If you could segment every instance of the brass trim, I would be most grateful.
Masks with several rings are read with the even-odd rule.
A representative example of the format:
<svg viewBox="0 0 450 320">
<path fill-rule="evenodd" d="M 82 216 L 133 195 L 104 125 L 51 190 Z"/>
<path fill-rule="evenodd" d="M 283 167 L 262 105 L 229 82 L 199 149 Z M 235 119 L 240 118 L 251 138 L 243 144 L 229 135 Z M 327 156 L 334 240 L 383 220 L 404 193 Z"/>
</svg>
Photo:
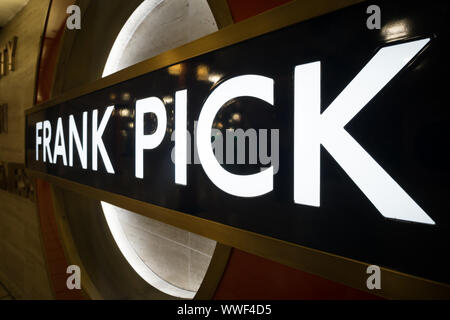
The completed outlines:
<svg viewBox="0 0 450 320">
<path fill-rule="evenodd" d="M 288 26 L 303 21 L 326 14 L 363 1 L 361 0 L 325 0 L 305 1 L 297 0 L 286 4 L 243 21 L 224 28 L 216 32 L 177 48 L 166 52 L 101 79 L 74 89 L 25 111 L 26 115 L 34 113 L 71 99 L 82 96 L 145 74 L 215 50 L 229 46 Z"/>
<path fill-rule="evenodd" d="M 234 22 L 230 9 L 226 0 L 207 0 L 208 3 L 217 25 L 219 29 L 221 29 L 227 26 L 234 24 Z"/>
<path fill-rule="evenodd" d="M 381 268 L 382 290 L 369 291 L 366 286 L 367 275 L 366 271 L 369 264 L 318 250 L 291 243 L 201 218 L 173 210 L 157 206 L 116 194 L 101 190 L 37 171 L 26 169 L 29 175 L 39 178 L 77 193 L 124 208 L 137 213 L 209 238 L 227 246 L 236 248 L 321 277 L 388 299 L 450 299 L 450 285 L 410 275 L 386 268 Z"/>
</svg>

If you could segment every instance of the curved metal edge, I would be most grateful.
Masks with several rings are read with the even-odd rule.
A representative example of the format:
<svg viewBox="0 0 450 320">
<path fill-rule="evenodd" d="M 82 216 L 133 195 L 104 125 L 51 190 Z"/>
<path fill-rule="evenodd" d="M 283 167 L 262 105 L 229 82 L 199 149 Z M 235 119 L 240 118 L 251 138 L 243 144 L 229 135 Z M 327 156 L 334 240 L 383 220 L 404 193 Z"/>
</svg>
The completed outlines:
<svg viewBox="0 0 450 320">
<path fill-rule="evenodd" d="M 222 279 L 224 272 L 227 267 L 231 252 L 231 247 L 221 243 L 217 242 L 211 261 L 204 278 L 203 281 L 194 298 L 194 300 L 209 300 L 213 298 L 216 291 Z"/>
</svg>

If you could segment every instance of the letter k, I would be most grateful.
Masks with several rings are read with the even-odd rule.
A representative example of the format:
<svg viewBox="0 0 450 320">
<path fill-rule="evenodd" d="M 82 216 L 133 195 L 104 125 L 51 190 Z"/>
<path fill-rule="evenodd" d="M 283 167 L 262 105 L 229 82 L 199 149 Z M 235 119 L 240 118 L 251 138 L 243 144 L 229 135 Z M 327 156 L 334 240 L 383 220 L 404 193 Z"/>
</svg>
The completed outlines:
<svg viewBox="0 0 450 320">
<path fill-rule="evenodd" d="M 294 142 L 294 203 L 320 207 L 320 145 L 324 147 L 383 216 L 389 218 L 429 224 L 436 224 L 417 204 L 362 147 L 344 128 L 367 104 L 374 97 L 423 49 L 430 39 L 424 39 L 390 46 L 381 49 L 339 95 L 321 115 L 321 90 L 320 61 L 297 66 L 295 70 L 295 103 L 294 119 L 295 123 Z"/>
</svg>

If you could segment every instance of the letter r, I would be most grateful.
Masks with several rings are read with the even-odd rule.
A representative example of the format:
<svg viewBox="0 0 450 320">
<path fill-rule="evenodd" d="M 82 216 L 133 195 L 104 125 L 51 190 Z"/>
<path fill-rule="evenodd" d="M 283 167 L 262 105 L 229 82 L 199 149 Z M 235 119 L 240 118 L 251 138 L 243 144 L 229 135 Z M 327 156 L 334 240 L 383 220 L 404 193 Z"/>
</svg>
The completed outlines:
<svg viewBox="0 0 450 320">
<path fill-rule="evenodd" d="M 320 62 L 315 62 L 295 67 L 294 156 L 294 203 L 320 207 L 320 145 L 324 146 L 331 155 L 384 217 L 389 218 L 429 224 L 435 223 L 417 204 L 359 144 L 345 129 L 346 124 L 404 68 L 426 45 L 431 39 L 423 39 L 382 48 L 338 96 L 321 115 L 321 91 Z"/>
</svg>

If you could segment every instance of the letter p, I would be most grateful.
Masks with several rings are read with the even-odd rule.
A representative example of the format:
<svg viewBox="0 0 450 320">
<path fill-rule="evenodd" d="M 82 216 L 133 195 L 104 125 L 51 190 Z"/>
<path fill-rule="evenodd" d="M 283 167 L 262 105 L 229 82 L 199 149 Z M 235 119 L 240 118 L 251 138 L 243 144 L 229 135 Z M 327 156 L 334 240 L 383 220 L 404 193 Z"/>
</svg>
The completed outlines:
<svg viewBox="0 0 450 320">
<path fill-rule="evenodd" d="M 137 178 L 144 179 L 144 150 L 154 149 L 160 145 L 164 138 L 167 125 L 167 116 L 164 104 L 159 98 L 153 97 L 136 101 L 136 135 L 135 158 L 135 174 Z M 144 134 L 144 115 L 147 113 L 152 113 L 156 115 L 157 119 L 157 129 L 153 134 L 147 135 Z"/>
</svg>

